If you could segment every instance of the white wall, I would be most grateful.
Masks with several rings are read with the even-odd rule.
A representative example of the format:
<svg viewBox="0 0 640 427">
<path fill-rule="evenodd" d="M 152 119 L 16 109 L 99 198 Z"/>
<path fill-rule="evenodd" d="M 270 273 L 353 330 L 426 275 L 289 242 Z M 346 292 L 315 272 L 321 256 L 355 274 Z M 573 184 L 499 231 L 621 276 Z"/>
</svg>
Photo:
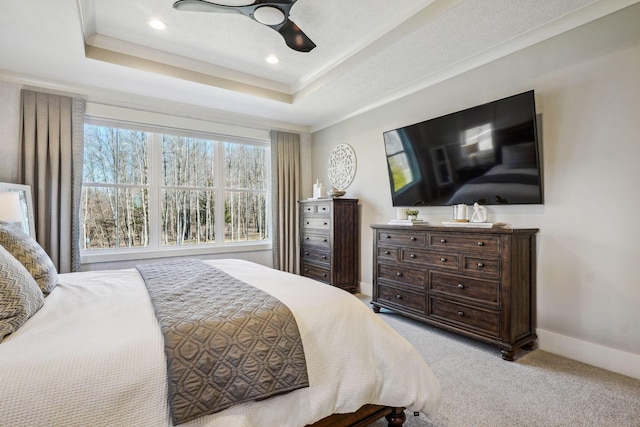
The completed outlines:
<svg viewBox="0 0 640 427">
<path fill-rule="evenodd" d="M 347 193 L 348 197 L 360 198 L 361 206 L 361 286 L 363 292 L 370 293 L 372 280 L 372 232 L 368 224 L 383 223 L 396 216 L 391 201 L 382 136 L 385 131 L 528 90 L 535 89 L 537 109 L 542 118 L 545 205 L 489 207 L 489 220 L 504 221 L 514 226 L 539 228 L 537 251 L 537 317 L 540 348 L 635 377 L 640 378 L 640 193 L 637 187 L 640 183 L 640 32 L 636 28 L 640 18 L 640 7 L 632 13 L 628 10 L 600 20 L 370 112 L 312 134 L 313 165 L 312 174 L 328 185 L 326 162 L 333 147 L 340 143 L 349 143 L 357 153 L 357 175 Z M 450 219 L 450 207 L 421 208 L 421 217 L 435 224 Z"/>
</svg>

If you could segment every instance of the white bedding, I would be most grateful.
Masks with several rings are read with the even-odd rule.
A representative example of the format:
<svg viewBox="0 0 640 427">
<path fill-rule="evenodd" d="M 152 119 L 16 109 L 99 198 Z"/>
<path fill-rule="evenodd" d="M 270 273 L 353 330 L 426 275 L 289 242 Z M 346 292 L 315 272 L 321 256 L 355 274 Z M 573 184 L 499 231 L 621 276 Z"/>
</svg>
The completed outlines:
<svg viewBox="0 0 640 427">
<path fill-rule="evenodd" d="M 166 397 L 166 369 L 162 336 L 144 283 L 135 269 L 119 270 L 62 274 L 58 285 L 46 299 L 43 307 L 23 327 L 0 343 L 0 426 L 171 426 Z M 303 426 L 336 412 L 353 412 L 366 403 L 406 407 L 432 416 L 436 413 L 440 400 L 439 382 L 415 349 L 354 296 L 331 286 L 241 260 L 214 260 L 209 262 L 228 273 L 273 295 L 285 303 L 295 315 L 303 341 L 311 386 L 263 401 L 242 404 L 182 425 L 187 426 Z"/>
</svg>

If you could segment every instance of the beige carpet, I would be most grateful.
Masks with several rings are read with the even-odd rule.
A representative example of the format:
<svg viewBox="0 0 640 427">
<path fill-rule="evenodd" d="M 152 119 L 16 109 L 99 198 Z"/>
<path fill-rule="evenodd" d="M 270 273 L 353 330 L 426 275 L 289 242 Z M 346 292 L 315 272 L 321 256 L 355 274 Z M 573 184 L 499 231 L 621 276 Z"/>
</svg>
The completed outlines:
<svg viewBox="0 0 640 427">
<path fill-rule="evenodd" d="M 640 427 L 640 381 L 536 349 L 519 353 L 514 363 L 502 360 L 499 349 L 494 347 L 425 325 L 382 309 L 379 316 L 413 344 L 423 356 L 441 382 L 443 398 L 439 414 L 434 420 L 428 420 L 423 414 L 416 417 L 407 411 L 406 427 L 490 427 L 509 426 L 548 427 L 557 426 Z M 380 421 L 371 425 L 377 427 L 386 426 L 386 422 Z M 367 296 L 358 295 L 362 301 L 368 304 Z"/>
</svg>

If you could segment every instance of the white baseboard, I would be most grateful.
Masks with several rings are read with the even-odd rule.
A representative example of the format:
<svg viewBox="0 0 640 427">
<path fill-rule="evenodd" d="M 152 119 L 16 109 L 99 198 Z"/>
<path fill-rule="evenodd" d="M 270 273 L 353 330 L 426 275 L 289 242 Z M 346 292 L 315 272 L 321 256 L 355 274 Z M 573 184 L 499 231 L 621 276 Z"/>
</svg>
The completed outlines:
<svg viewBox="0 0 640 427">
<path fill-rule="evenodd" d="M 538 336 L 538 348 L 548 352 L 552 353 L 607 370 L 638 379 L 640 379 L 640 355 L 623 351 L 552 332 L 537 328 L 536 332 Z M 360 293 L 367 295 L 372 295 L 372 285 L 364 282 L 360 282 Z"/>
<path fill-rule="evenodd" d="M 548 331 L 537 328 L 536 332 L 538 336 L 538 348 L 548 352 L 552 353 L 627 376 L 638 379 L 640 379 L 640 355 L 623 351 Z"/>
<path fill-rule="evenodd" d="M 360 282 L 360 290 L 359 292 L 366 295 L 371 296 L 373 292 L 372 291 L 372 284 L 363 282 Z"/>
</svg>

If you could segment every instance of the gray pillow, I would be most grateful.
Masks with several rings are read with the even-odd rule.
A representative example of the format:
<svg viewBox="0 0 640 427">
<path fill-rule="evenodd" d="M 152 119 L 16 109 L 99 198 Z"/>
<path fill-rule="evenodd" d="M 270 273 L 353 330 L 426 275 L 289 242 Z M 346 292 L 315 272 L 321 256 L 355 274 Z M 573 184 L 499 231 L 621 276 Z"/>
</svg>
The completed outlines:
<svg viewBox="0 0 640 427">
<path fill-rule="evenodd" d="M 8 335 L 16 331 L 35 313 L 42 307 L 44 301 L 44 297 L 38 285 L 24 266 L 5 249 L 0 245 L 0 342 Z"/>
<path fill-rule="evenodd" d="M 0 244 L 15 258 L 22 264 L 33 277 L 45 296 L 47 296 L 56 285 L 58 280 L 58 274 L 55 266 L 49 256 L 39 244 L 30 236 L 14 225 L 0 221 Z"/>
</svg>

